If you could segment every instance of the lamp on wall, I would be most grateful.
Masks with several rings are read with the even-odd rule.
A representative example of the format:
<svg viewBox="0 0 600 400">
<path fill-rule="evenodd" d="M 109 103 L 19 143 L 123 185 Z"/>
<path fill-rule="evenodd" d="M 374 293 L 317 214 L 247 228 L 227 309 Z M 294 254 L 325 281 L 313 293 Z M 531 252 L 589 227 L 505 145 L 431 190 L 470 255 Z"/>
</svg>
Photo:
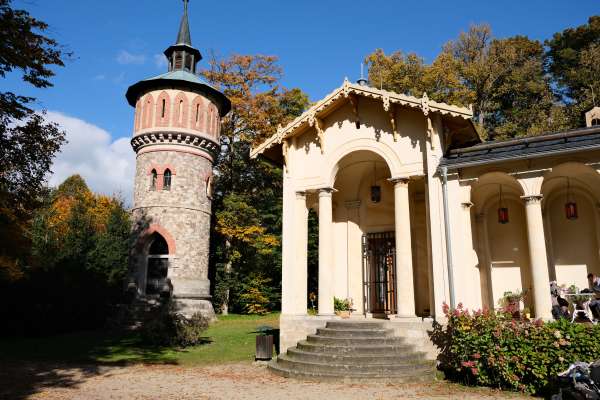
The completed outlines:
<svg viewBox="0 0 600 400">
<path fill-rule="evenodd" d="M 373 184 L 370 189 L 371 199 L 372 203 L 379 203 L 381 200 L 381 188 L 378 184 L 377 186 L 376 167 L 376 162 L 374 162 L 374 180 Z"/>
<path fill-rule="evenodd" d="M 509 217 L 508 208 L 503 205 L 502 186 L 503 185 L 500 185 L 499 190 L 499 199 L 498 218 L 498 222 L 501 224 L 505 224 L 509 222 Z"/>
<path fill-rule="evenodd" d="M 566 218 L 570 220 L 575 220 L 578 218 L 578 214 L 577 205 L 571 198 L 570 193 L 570 180 L 567 176 L 567 192 L 566 197 L 565 210 Z"/>
</svg>

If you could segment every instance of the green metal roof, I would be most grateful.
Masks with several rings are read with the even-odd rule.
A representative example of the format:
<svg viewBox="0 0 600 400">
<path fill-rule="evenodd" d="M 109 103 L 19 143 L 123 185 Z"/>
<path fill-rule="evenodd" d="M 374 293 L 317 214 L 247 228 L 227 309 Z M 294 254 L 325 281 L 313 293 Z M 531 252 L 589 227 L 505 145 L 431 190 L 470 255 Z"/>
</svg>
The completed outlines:
<svg viewBox="0 0 600 400">
<path fill-rule="evenodd" d="M 137 100 L 141 93 L 160 88 L 161 87 L 179 87 L 185 90 L 195 90 L 206 95 L 214 100 L 219 109 L 220 115 L 224 116 L 231 110 L 231 103 L 227 97 L 198 76 L 187 71 L 181 70 L 175 70 L 153 77 L 140 81 L 129 87 L 126 93 L 126 97 L 130 105 L 134 107 Z"/>
</svg>

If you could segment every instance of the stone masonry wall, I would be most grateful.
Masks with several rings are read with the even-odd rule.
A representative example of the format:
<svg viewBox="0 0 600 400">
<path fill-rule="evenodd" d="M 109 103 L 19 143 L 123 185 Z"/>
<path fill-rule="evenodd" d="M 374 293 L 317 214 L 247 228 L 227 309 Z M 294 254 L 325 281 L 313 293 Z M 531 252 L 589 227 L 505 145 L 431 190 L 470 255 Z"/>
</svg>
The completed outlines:
<svg viewBox="0 0 600 400">
<path fill-rule="evenodd" d="M 154 151 L 148 149 L 137 156 L 133 217 L 135 221 L 142 221 L 146 227 L 158 226 L 168 233 L 174 243 L 175 254 L 170 254 L 168 275 L 173 285 L 173 293 L 176 297 L 195 298 L 210 298 L 210 284 L 208 278 L 208 268 L 211 202 L 207 195 L 206 185 L 212 173 L 212 162 L 207 158 L 193 154 L 168 150 Z M 162 181 L 163 177 L 162 173 L 166 167 L 172 169 L 171 190 L 161 190 L 161 184 L 152 190 L 152 168 L 159 172 L 158 180 Z M 139 246 L 135 252 L 137 257 L 135 276 L 139 285 L 145 272 L 145 251 Z M 140 239 L 143 243 L 145 232 L 140 232 Z"/>
</svg>

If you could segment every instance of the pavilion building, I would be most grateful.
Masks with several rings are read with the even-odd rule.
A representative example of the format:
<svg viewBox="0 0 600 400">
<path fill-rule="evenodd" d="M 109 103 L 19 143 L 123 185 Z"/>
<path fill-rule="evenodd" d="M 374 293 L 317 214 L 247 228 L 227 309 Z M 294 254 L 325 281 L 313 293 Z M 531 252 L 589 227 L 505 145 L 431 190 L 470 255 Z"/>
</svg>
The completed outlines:
<svg viewBox="0 0 600 400">
<path fill-rule="evenodd" d="M 355 318 L 385 318 L 394 326 L 431 326 L 431 321 L 443 319 L 443 305 L 461 304 L 470 309 L 495 308 L 505 292 L 526 292 L 524 304 L 536 318 L 551 319 L 550 281 L 585 288 L 587 272 L 600 273 L 600 107 L 587 113 L 587 128 L 503 141 L 483 143 L 472 122 L 472 109 L 431 101 L 426 94 L 419 98 L 369 87 L 364 81 L 354 84 L 347 81 L 266 141 L 254 148 L 251 155 L 265 157 L 283 166 L 282 299 L 281 344 L 284 351 L 334 318 L 334 297 L 352 300 Z M 318 213 L 318 316 L 307 316 L 307 234 L 308 214 L 311 209 Z"/>
</svg>

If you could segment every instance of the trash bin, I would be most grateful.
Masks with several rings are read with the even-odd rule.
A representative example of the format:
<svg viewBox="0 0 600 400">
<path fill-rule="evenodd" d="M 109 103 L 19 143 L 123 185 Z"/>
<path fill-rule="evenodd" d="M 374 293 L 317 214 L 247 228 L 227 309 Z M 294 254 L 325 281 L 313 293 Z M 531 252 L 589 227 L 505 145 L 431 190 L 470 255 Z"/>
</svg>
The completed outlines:
<svg viewBox="0 0 600 400">
<path fill-rule="evenodd" d="M 262 326 L 257 328 L 256 344 L 255 360 L 260 360 L 267 361 L 272 359 L 273 350 L 274 338 L 273 334 L 274 328 L 267 326 Z"/>
</svg>

